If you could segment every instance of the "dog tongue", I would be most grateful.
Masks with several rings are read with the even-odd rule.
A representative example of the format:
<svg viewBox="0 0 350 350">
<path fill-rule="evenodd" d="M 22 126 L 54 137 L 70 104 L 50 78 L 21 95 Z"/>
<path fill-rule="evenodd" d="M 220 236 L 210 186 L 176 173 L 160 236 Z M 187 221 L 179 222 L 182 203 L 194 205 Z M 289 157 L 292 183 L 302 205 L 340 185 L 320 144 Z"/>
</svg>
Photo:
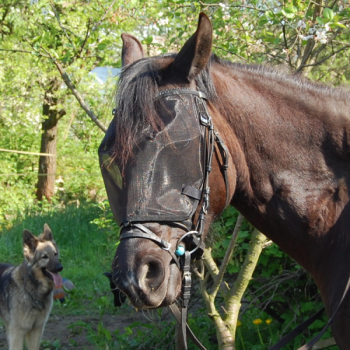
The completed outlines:
<svg viewBox="0 0 350 350">
<path fill-rule="evenodd" d="M 55 286 L 62 286 L 63 282 L 63 280 L 62 276 L 58 273 L 56 273 L 50 272 L 50 273 L 52 276 L 54 280 Z"/>
</svg>

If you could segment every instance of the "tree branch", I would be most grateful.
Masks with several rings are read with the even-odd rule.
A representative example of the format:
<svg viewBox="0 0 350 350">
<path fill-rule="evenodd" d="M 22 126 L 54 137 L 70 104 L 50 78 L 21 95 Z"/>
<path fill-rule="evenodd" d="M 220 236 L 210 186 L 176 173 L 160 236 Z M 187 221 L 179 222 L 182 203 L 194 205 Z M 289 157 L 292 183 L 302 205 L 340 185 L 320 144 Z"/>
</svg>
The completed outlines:
<svg viewBox="0 0 350 350">
<path fill-rule="evenodd" d="M 237 218 L 236 224 L 233 232 L 232 235 L 229 246 L 226 251 L 225 256 L 221 264 L 219 272 L 215 278 L 211 293 L 210 294 L 216 295 L 222 281 L 228 264 L 231 259 L 233 254 L 233 250 L 238 236 L 238 234 L 244 218 L 240 213 Z"/>
<path fill-rule="evenodd" d="M 58 13 L 56 11 L 55 7 L 53 3 L 50 3 L 50 5 L 53 11 L 58 22 L 60 27 L 63 31 L 65 35 L 69 42 L 74 48 L 75 50 L 75 46 L 74 44 L 71 40 L 67 33 L 66 29 L 62 26 Z"/>
<path fill-rule="evenodd" d="M 296 71 L 296 73 L 300 72 L 303 68 L 315 66 L 319 65 L 333 56 L 342 51 L 350 47 L 350 46 L 345 46 L 329 55 L 325 57 L 319 61 L 318 61 L 314 63 L 301 65 Z"/>
<path fill-rule="evenodd" d="M 53 60 L 56 66 L 60 73 L 63 80 L 67 86 L 72 92 L 73 94 L 76 98 L 81 106 L 88 115 L 92 120 L 103 132 L 107 132 L 107 129 L 95 115 L 89 107 L 85 101 L 70 79 L 68 75 L 64 69 L 56 59 Z"/>
<path fill-rule="evenodd" d="M 11 52 L 24 53 L 33 54 L 33 52 L 31 51 L 19 49 L 6 49 L 0 48 L 0 51 L 6 51 Z M 38 55 L 40 55 L 47 58 L 50 58 L 50 56 L 41 54 Z"/>
<path fill-rule="evenodd" d="M 93 28 L 92 30 L 93 32 L 96 31 L 99 26 L 105 18 L 107 14 L 110 10 L 117 0 L 114 0 L 111 4 L 107 10 L 105 10 L 105 12 L 101 19 L 99 20 Z"/>
<path fill-rule="evenodd" d="M 107 128 L 100 121 L 95 115 L 90 108 L 72 82 L 69 77 L 65 70 L 57 60 L 53 57 L 51 55 L 44 47 L 41 47 L 50 57 L 56 66 L 62 78 L 66 85 L 71 91 L 76 98 L 80 105 L 92 120 L 103 132 L 107 132 Z"/>
</svg>

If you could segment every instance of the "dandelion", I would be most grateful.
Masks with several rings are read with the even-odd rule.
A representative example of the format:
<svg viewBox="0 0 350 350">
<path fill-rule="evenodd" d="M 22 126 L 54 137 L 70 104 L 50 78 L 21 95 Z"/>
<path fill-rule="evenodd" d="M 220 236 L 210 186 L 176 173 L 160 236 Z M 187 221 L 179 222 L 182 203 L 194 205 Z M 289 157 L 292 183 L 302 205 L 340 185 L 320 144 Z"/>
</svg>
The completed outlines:
<svg viewBox="0 0 350 350">
<path fill-rule="evenodd" d="M 237 327 L 239 327 L 243 324 L 242 323 L 239 319 L 237 322 Z"/>
<path fill-rule="evenodd" d="M 262 339 L 261 332 L 260 334 L 259 326 L 263 321 L 260 319 L 256 319 L 252 321 L 254 322 L 253 323 L 257 326 L 257 330 L 260 341 L 262 346 L 264 347 L 264 343 Z"/>
<path fill-rule="evenodd" d="M 272 323 L 272 319 L 268 319 L 265 321 L 268 326 L 271 339 L 273 339 L 273 336 L 270 324 Z"/>
</svg>

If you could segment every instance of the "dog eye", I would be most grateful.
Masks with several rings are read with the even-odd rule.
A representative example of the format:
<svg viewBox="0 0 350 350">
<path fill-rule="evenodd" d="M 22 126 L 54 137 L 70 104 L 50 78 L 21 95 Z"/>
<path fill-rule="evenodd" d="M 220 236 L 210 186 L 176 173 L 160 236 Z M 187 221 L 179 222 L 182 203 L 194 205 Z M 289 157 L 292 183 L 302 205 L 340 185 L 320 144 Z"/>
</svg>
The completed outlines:
<svg viewBox="0 0 350 350">
<path fill-rule="evenodd" d="M 59 254 L 56 252 L 54 252 L 54 255 L 57 256 Z"/>
<path fill-rule="evenodd" d="M 42 255 L 42 259 L 48 259 L 49 258 L 47 254 L 43 254 L 45 255 Z"/>
</svg>

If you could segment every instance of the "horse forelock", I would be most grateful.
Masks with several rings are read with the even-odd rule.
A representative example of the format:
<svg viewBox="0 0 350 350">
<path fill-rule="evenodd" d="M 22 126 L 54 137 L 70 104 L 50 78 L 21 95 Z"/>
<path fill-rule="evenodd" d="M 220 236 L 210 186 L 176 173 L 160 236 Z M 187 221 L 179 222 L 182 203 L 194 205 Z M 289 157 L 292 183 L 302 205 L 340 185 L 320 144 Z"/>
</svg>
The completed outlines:
<svg viewBox="0 0 350 350">
<path fill-rule="evenodd" d="M 141 134 L 145 132 L 151 134 L 159 131 L 163 128 L 163 123 L 156 111 L 156 107 L 155 98 L 158 93 L 161 84 L 165 84 L 167 79 L 166 75 L 168 66 L 173 60 L 175 56 L 174 54 L 165 55 L 145 58 L 123 68 L 117 87 L 117 91 L 115 101 L 116 106 L 114 118 L 116 129 L 116 135 L 114 147 L 114 153 L 123 167 L 129 159 L 133 157 L 135 147 Z M 211 79 L 208 65 L 207 69 L 203 70 L 196 79 L 198 89 L 207 94 L 209 100 L 214 100 L 216 96 L 215 88 Z"/>
</svg>

